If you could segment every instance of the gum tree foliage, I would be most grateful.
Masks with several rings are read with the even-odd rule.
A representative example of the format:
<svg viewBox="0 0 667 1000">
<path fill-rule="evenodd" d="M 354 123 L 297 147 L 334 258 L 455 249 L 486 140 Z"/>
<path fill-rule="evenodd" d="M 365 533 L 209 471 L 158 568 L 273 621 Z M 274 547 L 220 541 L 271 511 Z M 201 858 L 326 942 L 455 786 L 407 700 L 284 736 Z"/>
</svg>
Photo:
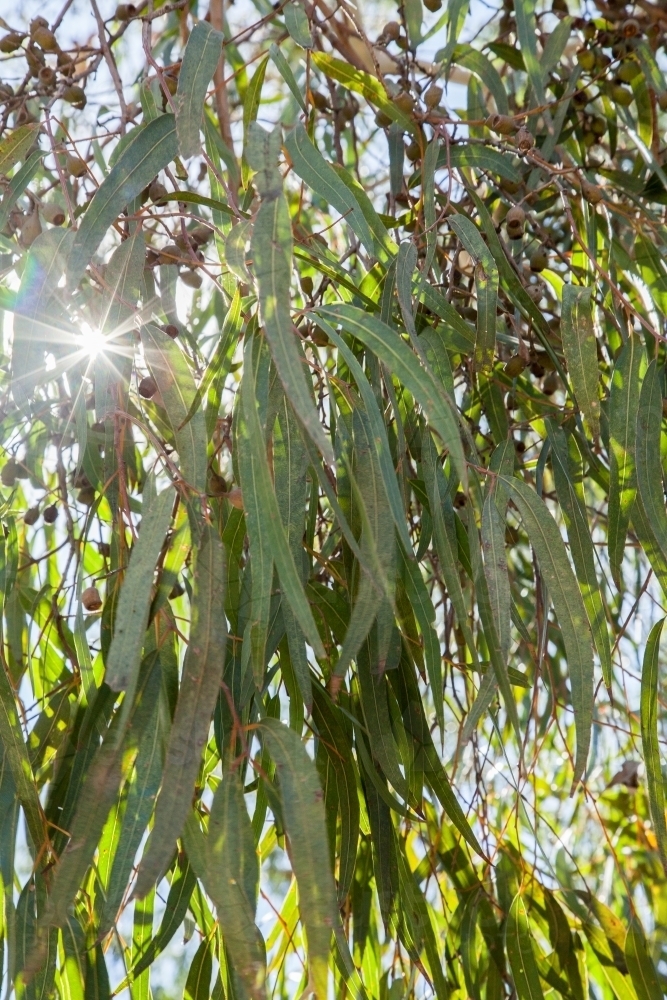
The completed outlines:
<svg viewBox="0 0 667 1000">
<path fill-rule="evenodd" d="M 18 997 L 149 997 L 151 968 L 186 934 L 188 963 L 178 995 L 246 1000 L 272 996 L 407 998 L 659 1000 L 666 988 L 667 842 L 663 780 L 665 685 L 660 643 L 667 578 L 663 413 L 667 300 L 665 16 L 662 5 L 601 0 L 580 10 L 508 0 L 501 12 L 460 0 L 361 5 L 315 0 L 107 5 L 93 0 L 43 17 L 3 10 L 0 139 L 0 240 L 5 341 L 1 373 L 0 919 L 3 979 Z"/>
</svg>

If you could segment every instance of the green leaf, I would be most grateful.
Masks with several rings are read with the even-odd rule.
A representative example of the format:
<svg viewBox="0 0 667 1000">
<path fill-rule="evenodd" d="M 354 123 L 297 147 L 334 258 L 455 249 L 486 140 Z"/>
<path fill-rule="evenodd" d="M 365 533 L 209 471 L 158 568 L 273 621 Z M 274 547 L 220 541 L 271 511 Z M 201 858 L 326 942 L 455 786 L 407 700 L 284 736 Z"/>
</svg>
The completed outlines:
<svg viewBox="0 0 667 1000">
<path fill-rule="evenodd" d="M 0 206 L 0 230 L 4 230 L 11 210 L 38 170 L 45 154 L 40 150 L 34 152 L 30 156 L 14 174 L 5 191 Z"/>
<path fill-rule="evenodd" d="M 585 499 L 581 483 L 575 484 L 568 453 L 568 445 L 564 431 L 551 420 L 546 426 L 552 450 L 551 454 L 556 492 L 567 531 L 571 554 L 595 644 L 600 659 L 604 681 L 609 691 L 612 683 L 612 666 L 610 640 L 602 597 L 594 547 L 586 514 Z"/>
<path fill-rule="evenodd" d="M 637 917 L 632 915 L 626 937 L 624 953 L 631 979 L 639 1000 L 661 1000 L 664 994 L 649 948 L 642 926 Z"/>
<path fill-rule="evenodd" d="M 16 128 L 0 142 L 0 174 L 7 174 L 16 163 L 25 160 L 26 155 L 34 143 L 40 130 L 40 125 L 37 121 L 20 126 Z"/>
<path fill-rule="evenodd" d="M 203 119 L 203 107 L 209 83 L 213 76 L 221 56 L 224 37 L 223 33 L 213 29 L 207 22 L 202 20 L 197 23 L 189 35 L 185 49 L 179 74 L 177 91 L 175 97 L 175 119 L 180 155 L 186 158 L 197 155 L 200 151 L 200 131 Z"/>
<path fill-rule="evenodd" d="M 386 495 L 390 505 L 395 527 L 407 553 L 412 553 L 412 547 L 406 525 L 404 508 L 394 468 L 385 424 L 381 414 L 374 394 L 368 380 L 354 354 L 334 331 L 329 324 L 325 323 L 324 328 L 329 337 L 339 350 L 354 377 L 362 399 L 375 444 L 375 450 Z"/>
<path fill-rule="evenodd" d="M 514 183 L 520 183 L 520 175 L 510 156 L 495 149 L 478 145 L 464 144 L 451 145 L 449 152 L 449 166 L 453 169 L 470 168 L 486 171 L 504 178 Z M 447 155 L 446 151 L 441 150 L 438 160 L 438 167 L 443 170 L 447 165 Z"/>
<path fill-rule="evenodd" d="M 404 130 L 416 136 L 416 127 L 410 116 L 401 111 L 393 101 L 389 100 L 385 90 L 377 78 L 368 73 L 353 67 L 348 63 L 322 52 L 313 52 L 312 61 L 324 74 L 343 84 L 346 88 L 362 95 L 371 103 L 393 120 L 402 126 Z"/>
<path fill-rule="evenodd" d="M 482 546 L 484 557 L 484 573 L 486 578 L 490 605 L 504 663 L 508 662 L 511 637 L 511 595 L 505 548 L 505 521 L 498 508 L 498 503 L 495 490 L 491 489 L 488 493 L 483 508 L 481 532 Z"/>
<path fill-rule="evenodd" d="M 16 789 L 16 794 L 23 809 L 26 823 L 33 850 L 35 854 L 48 842 L 48 834 L 44 815 L 26 745 L 22 733 L 13 690 L 3 662 L 0 666 L 0 739 L 4 751 L 3 758 L 3 766 L 9 766 Z"/>
<path fill-rule="evenodd" d="M 151 719 L 161 680 L 157 659 L 154 654 L 146 660 L 133 702 L 127 713 L 117 712 L 86 774 L 77 797 L 76 809 L 66 850 L 62 852 L 53 877 L 48 904 L 41 922 L 42 927 L 55 926 L 63 927 L 67 923 L 70 906 L 92 860 L 109 813 L 117 797 L 121 781 L 134 762 L 137 752 L 138 737 Z"/>
<path fill-rule="evenodd" d="M 546 103 L 546 96 L 544 88 L 542 72 L 537 54 L 535 0 L 519 0 L 515 9 L 517 35 L 525 68 L 529 78 L 533 92 L 532 99 L 532 106 L 542 105 Z"/>
<path fill-rule="evenodd" d="M 225 558 L 222 544 L 215 528 L 204 524 L 196 557 L 190 635 L 174 718 L 166 751 L 162 783 L 156 806 L 153 832 L 140 866 L 134 896 L 142 898 L 164 873 L 191 807 L 191 799 L 222 678 L 226 633 L 224 609 Z"/>
<path fill-rule="evenodd" d="M 521 894 L 517 894 L 513 900 L 507 918 L 505 930 L 505 944 L 515 987 L 519 1000 L 543 1000 L 543 992 L 539 976 L 526 909 Z"/>
<path fill-rule="evenodd" d="M 308 18 L 300 0 L 288 0 L 284 7 L 283 11 L 285 19 L 285 26 L 290 35 L 297 44 L 306 49 L 312 48 L 313 44 L 313 40 L 310 30 Z"/>
<path fill-rule="evenodd" d="M 151 601 L 151 591 L 155 570 L 170 522 L 174 503 L 174 492 L 169 488 L 158 496 L 153 496 L 143 515 L 140 533 L 131 554 L 129 566 L 122 585 L 115 618 L 115 629 L 106 664 L 105 681 L 115 691 L 127 691 L 130 702 L 138 675 Z"/>
<path fill-rule="evenodd" d="M 322 306 L 316 311 L 324 318 L 341 325 L 374 352 L 415 398 L 425 411 L 433 427 L 450 453 L 461 482 L 467 483 L 467 469 L 453 405 L 447 400 L 444 390 L 436 382 L 433 376 L 421 367 L 417 358 L 400 338 L 397 333 L 380 320 L 351 305 Z"/>
<path fill-rule="evenodd" d="M 665 508 L 661 459 L 661 428 L 663 416 L 662 407 L 662 389 L 658 362 L 654 359 L 648 366 L 641 390 L 636 425 L 636 468 L 638 493 L 653 533 L 662 552 L 667 554 L 667 515 Z"/>
<path fill-rule="evenodd" d="M 213 961 L 212 954 L 212 941 L 204 937 L 192 960 L 185 985 L 184 990 L 183 1000 L 209 1000 L 210 994 Z"/>
<path fill-rule="evenodd" d="M 121 830 L 110 871 L 103 911 L 100 921 L 100 931 L 103 936 L 115 921 L 133 869 L 137 852 L 151 816 L 159 788 L 162 772 L 163 743 L 165 734 L 159 720 L 159 702 L 155 703 L 153 716 L 141 737 L 123 817 Z"/>
<path fill-rule="evenodd" d="M 297 83 L 291 68 L 287 60 L 275 43 L 272 43 L 269 50 L 270 56 L 276 67 L 285 81 L 297 103 L 303 112 L 307 112 L 307 107 L 303 94 Z"/>
<path fill-rule="evenodd" d="M 477 295 L 477 333 L 474 356 L 475 364 L 483 373 L 492 369 L 496 339 L 496 317 L 499 275 L 494 259 L 473 222 L 464 215 L 458 214 L 450 216 L 449 223 L 456 233 L 466 249 L 476 262 L 475 273 L 475 283 Z"/>
<path fill-rule="evenodd" d="M 304 359 L 290 315 L 290 291 L 292 263 L 291 223 L 287 202 L 282 192 L 270 195 L 265 194 L 256 217 L 251 243 L 253 267 L 258 288 L 260 310 L 271 352 L 286 393 L 298 417 L 328 463 L 334 462 L 331 445 L 323 431 L 314 405 L 304 369 Z M 272 170 L 272 164 L 263 161 L 265 170 Z"/>
<path fill-rule="evenodd" d="M 658 689 L 660 640 L 665 620 L 664 617 L 654 625 L 648 637 L 644 654 L 641 681 L 641 699 L 640 714 L 642 747 L 647 779 L 650 814 L 660 856 L 663 866 L 667 871 L 667 825 L 665 817 L 665 798 L 658 737 Z"/>
<path fill-rule="evenodd" d="M 516 478 L 499 477 L 500 482 L 507 488 L 520 513 L 546 583 L 560 626 L 568 663 L 572 706 L 574 712 L 576 737 L 576 754 L 572 787 L 581 779 L 585 769 L 589 750 L 593 707 L 593 655 L 587 618 L 583 600 L 569 562 L 559 529 L 545 505 L 531 488 Z"/>
<path fill-rule="evenodd" d="M 245 368 L 241 391 L 243 412 L 243 424 L 240 432 L 242 445 L 246 452 L 246 472 L 242 482 L 246 511 L 254 526 L 254 532 L 275 562 L 283 591 L 302 630 L 318 656 L 324 657 L 324 650 L 301 583 L 281 520 L 278 504 L 271 480 L 262 430 L 256 402 L 257 395 L 251 355 L 252 343 L 249 338 L 246 343 Z"/>
<path fill-rule="evenodd" d="M 233 770 L 224 776 L 213 801 L 206 845 L 206 867 L 205 886 L 215 904 L 226 947 L 235 970 L 243 982 L 251 998 L 264 997 L 264 983 L 266 975 L 266 957 L 264 941 L 255 923 L 255 915 L 259 867 L 252 828 L 245 804 L 242 784 L 237 771 Z"/>
<path fill-rule="evenodd" d="M 311 140 L 303 124 L 300 121 L 285 139 L 285 146 L 295 171 L 316 194 L 329 204 L 345 219 L 368 252 L 375 255 L 375 241 L 367 222 L 354 196 L 332 167 L 323 157 Z"/>
<path fill-rule="evenodd" d="M 629 521 L 637 490 L 635 445 L 641 383 L 646 366 L 646 356 L 641 337 L 632 333 L 628 338 L 616 362 L 612 377 L 609 407 L 610 469 L 608 547 L 611 570 L 616 583 L 620 588 L 620 573 Z"/>
<path fill-rule="evenodd" d="M 563 347 L 574 392 L 579 406 L 594 436 L 598 437 L 600 430 L 600 402 L 598 394 L 599 378 L 599 368 L 597 354 L 597 344 L 593 324 L 591 295 L 593 289 L 567 284 L 563 286 L 562 301 L 561 332 Z"/>
<path fill-rule="evenodd" d="M 502 115 L 509 115 L 510 113 L 507 95 L 500 75 L 489 59 L 482 53 L 477 51 L 470 45 L 463 43 L 457 45 L 452 56 L 452 62 L 464 67 L 474 73 L 489 90 L 495 101 L 497 112 Z"/>
<path fill-rule="evenodd" d="M 155 381 L 172 430 L 180 462 L 180 470 L 186 486 L 196 493 L 205 493 L 207 481 L 207 439 L 205 419 L 202 410 L 196 411 L 190 416 L 196 396 L 196 388 L 193 376 L 183 352 L 173 340 L 154 324 L 149 324 L 141 328 L 142 343 L 146 362 Z"/>
<path fill-rule="evenodd" d="M 332 704 L 327 694 L 318 684 L 313 684 L 313 718 L 320 738 L 318 746 L 318 768 L 322 776 L 321 759 L 326 757 L 328 771 L 333 774 L 336 785 L 338 805 L 341 823 L 340 850 L 340 863 L 338 879 L 338 902 L 342 905 L 350 890 L 354 875 L 360 824 L 360 813 L 355 764 L 350 745 L 344 730 L 344 721 L 338 708 Z"/>
<path fill-rule="evenodd" d="M 177 156 L 178 148 L 175 119 L 173 115 L 165 114 L 148 123 L 134 141 L 128 145 L 96 192 L 84 215 L 80 228 L 76 232 L 68 262 L 68 283 L 71 288 L 76 287 L 93 255 L 110 227 L 126 206 Z"/>
<path fill-rule="evenodd" d="M 24 405 L 31 398 L 38 376 L 44 369 L 44 350 L 53 350 L 55 343 L 71 337 L 71 328 L 59 299 L 58 286 L 64 272 L 74 233 L 70 230 L 54 229 L 41 234 L 30 247 L 16 300 L 14 322 L 14 338 L 12 356 L 12 393 L 17 404 Z"/>
<path fill-rule="evenodd" d="M 182 864 L 178 864 L 173 875 L 161 923 L 155 935 L 149 939 L 144 949 L 137 955 L 131 971 L 133 977 L 137 977 L 154 962 L 157 957 L 166 947 L 183 922 L 191 897 L 196 885 L 196 877 L 190 864 L 185 858 Z"/>
<path fill-rule="evenodd" d="M 307 940 L 309 987 L 318 1000 L 327 1000 L 327 971 L 332 930 L 337 917 L 335 889 L 330 870 L 322 793 L 315 768 L 298 735 L 277 720 L 265 717 L 260 724 L 260 729 L 275 763 L 279 780 L 284 822 L 290 845 L 290 858 L 299 889 L 299 909 Z"/>
</svg>

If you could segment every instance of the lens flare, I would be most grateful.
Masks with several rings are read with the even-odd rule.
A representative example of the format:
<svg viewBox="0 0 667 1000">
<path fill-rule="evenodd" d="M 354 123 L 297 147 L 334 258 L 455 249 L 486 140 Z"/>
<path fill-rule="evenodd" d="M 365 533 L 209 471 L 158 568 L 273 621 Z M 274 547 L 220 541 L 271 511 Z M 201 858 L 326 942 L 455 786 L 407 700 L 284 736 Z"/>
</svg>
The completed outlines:
<svg viewBox="0 0 667 1000">
<path fill-rule="evenodd" d="M 107 345 L 107 339 L 103 332 L 97 328 L 92 327 L 85 322 L 80 325 L 80 342 L 83 349 L 91 358 L 95 357 L 104 351 Z"/>
</svg>

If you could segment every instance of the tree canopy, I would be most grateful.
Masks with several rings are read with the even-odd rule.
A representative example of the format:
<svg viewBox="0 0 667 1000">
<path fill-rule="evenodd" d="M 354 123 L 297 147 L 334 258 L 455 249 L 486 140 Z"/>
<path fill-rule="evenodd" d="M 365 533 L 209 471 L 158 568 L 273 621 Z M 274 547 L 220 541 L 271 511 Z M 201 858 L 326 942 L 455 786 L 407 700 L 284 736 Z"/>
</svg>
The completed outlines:
<svg viewBox="0 0 667 1000">
<path fill-rule="evenodd" d="M 503 0 L 502 8 L 467 0 L 407 0 L 356 5 L 350 0 L 148 0 L 111 6 L 102 0 L 4 7 L 0 40 L 0 453 L 0 959 L 7 992 L 22 998 L 156 997 L 493 1000 L 661 1000 L 667 989 L 667 830 L 664 782 L 667 694 L 661 639 L 667 599 L 667 219 L 667 10 L 662 3 Z"/>
</svg>

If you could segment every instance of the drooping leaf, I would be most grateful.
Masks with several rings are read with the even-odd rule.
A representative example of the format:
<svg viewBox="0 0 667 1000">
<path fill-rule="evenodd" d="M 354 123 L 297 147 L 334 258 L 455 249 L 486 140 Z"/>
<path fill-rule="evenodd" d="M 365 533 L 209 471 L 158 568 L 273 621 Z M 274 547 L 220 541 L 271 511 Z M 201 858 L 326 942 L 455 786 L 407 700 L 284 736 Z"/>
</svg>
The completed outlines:
<svg viewBox="0 0 667 1000">
<path fill-rule="evenodd" d="M 175 118 L 179 149 L 183 157 L 195 156 L 200 150 L 200 132 L 203 116 L 203 107 L 207 89 L 221 56 L 224 35 L 202 20 L 197 23 L 190 34 L 184 51 L 175 98 Z"/>
<path fill-rule="evenodd" d="M 637 416 L 639 406 L 641 383 L 646 363 L 646 356 L 640 338 L 634 334 L 629 336 L 616 362 L 613 372 L 609 406 L 610 462 L 609 513 L 609 532 L 608 547 L 611 570 L 615 581 L 620 587 L 620 570 L 631 513 L 637 489 L 635 445 Z"/>
<path fill-rule="evenodd" d="M 74 237 L 67 265 L 68 284 L 72 288 L 76 287 L 91 259 L 110 227 L 121 212 L 177 155 L 178 149 L 175 119 L 173 115 L 165 114 L 148 123 L 134 141 L 128 145 L 98 189 Z"/>
<path fill-rule="evenodd" d="M 591 288 L 567 284 L 563 286 L 561 328 L 563 347 L 575 396 L 593 434 L 598 435 L 600 426 L 599 375 L 597 348 L 592 315 Z"/>
<path fill-rule="evenodd" d="M 568 660 L 572 705 L 574 712 L 577 739 L 573 786 L 579 781 L 585 770 L 590 743 L 593 703 L 593 658 L 589 627 L 582 597 L 575 577 L 570 566 L 562 539 L 555 521 L 535 492 L 516 478 L 498 477 L 510 494 L 519 511 L 534 549 L 559 622 Z"/>
<path fill-rule="evenodd" d="M 136 683 L 151 602 L 151 589 L 158 559 L 170 523 L 174 500 L 171 488 L 152 498 L 144 514 L 140 534 L 131 555 L 129 567 L 121 588 L 114 633 L 106 664 L 105 682 L 115 691 L 128 691 L 130 701 Z"/>
<path fill-rule="evenodd" d="M 135 896 L 142 898 L 165 871 L 190 808 L 190 799 L 199 768 L 202 750 L 206 742 L 222 676 L 226 638 L 226 625 L 224 613 L 224 588 L 225 574 L 224 549 L 218 536 L 209 525 L 203 527 L 194 572 L 194 591 L 189 643 L 184 663 L 177 704 L 166 750 L 162 783 L 156 806 L 153 836 L 142 859 L 137 878 Z"/>
<path fill-rule="evenodd" d="M 266 972 L 266 958 L 264 941 L 255 923 L 256 898 L 259 875 L 258 862 L 252 829 L 245 805 L 242 785 L 237 772 L 232 771 L 223 778 L 213 802 L 206 846 L 206 868 L 205 885 L 215 904 L 226 946 L 235 969 L 251 997 L 263 997 Z"/>
<path fill-rule="evenodd" d="M 640 718 L 643 755 L 646 769 L 650 812 L 658 848 L 663 866 L 667 868 L 667 824 L 665 816 L 665 799 L 658 736 L 658 687 L 660 642 L 664 621 L 664 617 L 654 625 L 648 638 L 644 654 L 641 683 L 641 699 Z"/>
<path fill-rule="evenodd" d="M 532 941 L 532 937 L 525 905 L 521 894 L 517 894 L 513 900 L 507 918 L 505 933 L 505 943 L 514 984 L 519 1000 L 542 1000 L 544 995 L 541 984 Z"/>
<path fill-rule="evenodd" d="M 314 766 L 298 736 L 277 720 L 264 718 L 261 724 L 261 731 L 277 767 L 286 832 L 289 837 L 291 862 L 299 888 L 299 908 L 307 939 L 309 979 L 310 988 L 319 1000 L 325 1000 L 327 993 L 327 971 L 330 942 L 336 914 L 335 890 L 328 862 L 328 846 L 325 830 L 322 794 Z"/>
</svg>

